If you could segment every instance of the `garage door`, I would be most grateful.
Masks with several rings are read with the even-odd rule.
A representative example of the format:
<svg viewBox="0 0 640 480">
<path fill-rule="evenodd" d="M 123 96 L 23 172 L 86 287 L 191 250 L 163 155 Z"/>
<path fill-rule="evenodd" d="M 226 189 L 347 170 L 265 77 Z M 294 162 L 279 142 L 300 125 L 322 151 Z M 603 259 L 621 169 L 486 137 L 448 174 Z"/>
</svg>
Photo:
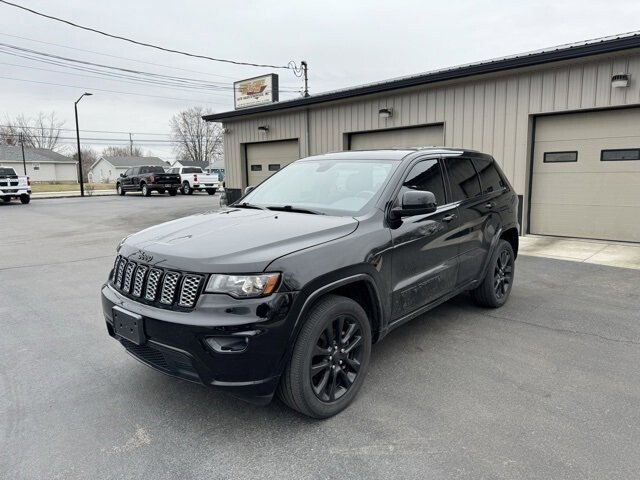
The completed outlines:
<svg viewBox="0 0 640 480">
<path fill-rule="evenodd" d="M 396 148 L 427 146 L 440 146 L 444 144 L 443 125 L 436 125 L 434 126 L 409 128 L 403 129 L 395 129 L 371 132 L 355 133 L 351 134 L 350 139 L 350 150 L 368 150 L 373 149 Z"/>
<path fill-rule="evenodd" d="M 532 233 L 538 234 L 640 242 L 640 135 L 640 109 L 621 110 L 542 117 L 536 121 L 532 184 L 530 229 Z"/>
<path fill-rule="evenodd" d="M 247 158 L 248 185 L 252 186 L 256 186 L 281 168 L 299 158 L 299 149 L 297 140 L 289 140 L 287 141 L 281 141 L 247 144 L 247 148 L 246 152 Z"/>
</svg>

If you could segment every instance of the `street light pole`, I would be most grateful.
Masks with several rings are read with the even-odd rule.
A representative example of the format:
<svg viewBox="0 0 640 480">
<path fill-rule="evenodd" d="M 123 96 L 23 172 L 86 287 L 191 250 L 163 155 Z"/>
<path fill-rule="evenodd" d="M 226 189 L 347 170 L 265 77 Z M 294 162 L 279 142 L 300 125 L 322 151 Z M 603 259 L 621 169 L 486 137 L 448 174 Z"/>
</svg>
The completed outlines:
<svg viewBox="0 0 640 480">
<path fill-rule="evenodd" d="M 79 174 L 80 186 L 81 197 L 84 197 L 84 186 L 82 164 L 81 152 L 79 132 L 78 116 L 77 105 L 84 96 L 90 96 L 94 94 L 86 92 L 84 92 L 78 99 L 74 104 L 75 118 L 77 137 L 78 161 Z"/>
</svg>

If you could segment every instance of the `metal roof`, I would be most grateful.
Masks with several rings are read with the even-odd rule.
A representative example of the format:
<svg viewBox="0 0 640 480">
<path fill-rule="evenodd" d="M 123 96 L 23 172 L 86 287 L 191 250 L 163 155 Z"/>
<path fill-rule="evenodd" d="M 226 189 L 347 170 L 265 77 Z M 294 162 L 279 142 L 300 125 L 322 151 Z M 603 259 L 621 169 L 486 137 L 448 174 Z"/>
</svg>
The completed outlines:
<svg viewBox="0 0 640 480">
<path fill-rule="evenodd" d="M 73 164 L 78 162 L 74 159 L 48 149 L 40 148 L 24 148 L 25 158 L 26 162 L 31 163 L 68 163 Z M 20 146 L 10 145 L 0 145 L 0 162 L 22 162 L 22 150 Z"/>
<path fill-rule="evenodd" d="M 111 164 L 115 167 L 127 168 L 137 166 L 167 166 L 168 163 L 157 157 L 146 157 L 124 156 L 104 156 L 99 159 L 103 159 Z"/>
<path fill-rule="evenodd" d="M 222 121 L 257 114 L 270 112 L 360 96 L 443 81 L 539 65 L 600 54 L 616 52 L 640 47 L 640 31 L 588 40 L 500 58 L 457 66 L 388 80 L 324 93 L 304 98 L 300 98 L 256 107 L 237 110 L 203 116 L 206 121 Z"/>
</svg>

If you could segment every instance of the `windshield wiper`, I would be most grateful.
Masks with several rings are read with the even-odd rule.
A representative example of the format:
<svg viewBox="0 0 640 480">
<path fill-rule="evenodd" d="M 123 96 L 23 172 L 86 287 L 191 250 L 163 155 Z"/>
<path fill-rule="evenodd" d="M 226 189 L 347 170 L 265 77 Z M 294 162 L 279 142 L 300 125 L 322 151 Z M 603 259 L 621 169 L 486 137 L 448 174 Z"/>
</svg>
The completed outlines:
<svg viewBox="0 0 640 480">
<path fill-rule="evenodd" d="M 257 205 L 246 202 L 242 202 L 244 203 L 233 205 L 231 205 L 235 208 L 245 208 L 263 210 L 267 210 L 267 208 Z"/>
<path fill-rule="evenodd" d="M 325 215 L 325 213 L 318 211 L 307 209 L 302 208 L 294 207 L 290 205 L 283 206 L 267 206 L 268 210 L 278 211 L 282 211 L 300 213 L 319 215 Z"/>
</svg>

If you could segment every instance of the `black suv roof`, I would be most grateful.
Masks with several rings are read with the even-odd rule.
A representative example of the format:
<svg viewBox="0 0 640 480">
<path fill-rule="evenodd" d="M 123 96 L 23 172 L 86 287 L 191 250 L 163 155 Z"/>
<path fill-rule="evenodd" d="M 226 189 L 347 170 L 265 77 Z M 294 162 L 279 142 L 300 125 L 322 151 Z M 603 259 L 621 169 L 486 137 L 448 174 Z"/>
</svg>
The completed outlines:
<svg viewBox="0 0 640 480">
<path fill-rule="evenodd" d="M 388 160 L 401 160 L 413 153 L 422 152 L 436 154 L 461 154 L 482 155 L 487 155 L 473 150 L 435 146 L 428 147 L 419 147 L 390 149 L 368 150 L 359 150 L 334 152 L 307 157 L 303 160 L 336 159 L 357 159 L 361 160 L 365 159 Z"/>
</svg>

